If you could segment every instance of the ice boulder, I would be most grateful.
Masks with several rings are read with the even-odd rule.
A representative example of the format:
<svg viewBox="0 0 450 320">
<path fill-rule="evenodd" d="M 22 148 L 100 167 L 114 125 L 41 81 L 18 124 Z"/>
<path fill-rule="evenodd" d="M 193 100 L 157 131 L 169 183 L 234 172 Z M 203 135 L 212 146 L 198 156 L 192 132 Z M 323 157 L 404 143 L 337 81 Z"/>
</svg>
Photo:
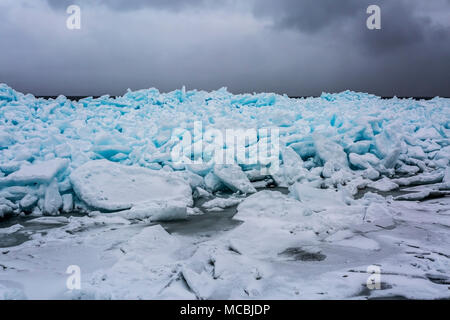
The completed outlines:
<svg viewBox="0 0 450 320">
<path fill-rule="evenodd" d="M 214 168 L 214 173 L 223 183 L 225 185 L 233 191 L 236 192 L 238 191 L 244 194 L 254 193 L 257 191 L 251 183 L 247 176 L 238 165 L 216 165 Z"/>
<path fill-rule="evenodd" d="M 312 186 L 308 184 L 302 183 L 296 183 L 289 188 L 292 197 L 298 200 L 302 203 L 307 205 L 314 211 L 321 211 L 330 208 L 336 209 L 342 207 L 349 205 L 351 200 L 349 196 L 346 192 L 338 190 L 328 189 L 319 189 Z"/>
<path fill-rule="evenodd" d="M 255 219 L 273 219 L 293 222 L 297 222 L 304 216 L 310 216 L 312 213 L 310 209 L 302 203 L 297 200 L 282 194 L 281 192 L 265 190 L 252 195 L 244 200 L 238 207 L 238 212 L 234 218 L 245 221 Z"/>
<path fill-rule="evenodd" d="M 315 134 L 313 138 L 317 156 L 325 163 L 328 162 L 332 162 L 336 164 L 340 168 L 344 168 L 348 166 L 347 154 L 344 152 L 343 147 L 329 139 L 319 134 Z"/>
<path fill-rule="evenodd" d="M 138 207 L 145 203 L 156 202 L 174 202 L 181 203 L 185 206 L 192 205 L 192 191 L 189 183 L 172 172 L 150 170 L 142 167 L 128 166 L 105 160 L 95 160 L 86 163 L 72 172 L 70 179 L 74 190 L 77 196 L 90 206 L 94 208 L 110 211 L 115 211 L 129 209 L 133 207 Z"/>
<path fill-rule="evenodd" d="M 49 184 L 57 174 L 61 172 L 67 168 L 69 164 L 69 160 L 67 159 L 56 158 L 51 160 L 30 164 L 25 165 L 25 164 L 20 167 L 20 169 L 3 178 L 0 178 L 0 187 L 8 186 L 13 185 L 42 184 Z"/>
<path fill-rule="evenodd" d="M 290 147 L 282 148 L 281 152 L 283 163 L 279 170 L 271 175 L 274 179 L 278 186 L 288 187 L 290 185 L 303 178 L 307 175 L 308 171 L 303 167 L 303 161 L 299 155 Z"/>
<path fill-rule="evenodd" d="M 45 193 L 44 206 L 44 213 L 50 215 L 56 215 L 59 213 L 59 209 L 63 206 L 63 200 L 59 192 L 58 187 L 57 181 L 55 178 L 47 188 Z"/>
</svg>

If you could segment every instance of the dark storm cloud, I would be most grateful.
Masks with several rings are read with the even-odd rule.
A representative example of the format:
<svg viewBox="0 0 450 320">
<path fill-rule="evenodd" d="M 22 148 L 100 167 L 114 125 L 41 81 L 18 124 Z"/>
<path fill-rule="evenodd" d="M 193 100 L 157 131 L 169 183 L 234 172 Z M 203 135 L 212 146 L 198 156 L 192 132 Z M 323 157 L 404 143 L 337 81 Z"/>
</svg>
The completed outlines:
<svg viewBox="0 0 450 320">
<path fill-rule="evenodd" d="M 421 13 L 418 7 L 420 0 L 348 0 L 344 1 L 328 0 L 262 0 L 257 2 L 254 9 L 256 15 L 273 18 L 274 27 L 295 29 L 299 32 L 313 34 L 323 38 L 332 37 L 343 42 L 357 42 L 360 48 L 377 53 L 395 50 L 399 47 L 420 43 L 426 40 L 444 41 L 448 40 L 450 32 L 449 26 L 442 26 L 426 13 Z M 373 4 L 380 6 L 382 15 L 382 31 L 373 31 L 364 27 L 367 17 L 366 8 Z M 450 1 L 447 0 L 441 9 L 450 12 Z"/>
<path fill-rule="evenodd" d="M 293 28 L 305 33 L 314 33 L 330 27 L 338 25 L 346 21 L 346 19 L 351 19 L 360 12 L 365 12 L 366 5 L 364 0 L 349 0 L 345 1 L 327 0 L 280 0 L 276 1 L 268 0 L 255 1 L 254 14 L 273 18 L 275 26 L 282 28 Z"/>
<path fill-rule="evenodd" d="M 75 95 L 121 94 L 128 88 L 137 89 L 155 86 L 165 92 L 185 85 L 190 88 L 212 90 L 226 85 L 232 92 L 272 91 L 294 95 L 319 95 L 322 91 L 333 92 L 349 89 L 385 95 L 418 96 L 450 96 L 450 90 L 447 84 L 450 71 L 450 0 L 421 1 L 417 0 L 183 0 L 0 0 L 0 7 L 0 80 L 21 91 L 44 95 L 66 94 Z M 82 29 L 74 31 L 66 29 L 66 8 L 72 4 L 80 5 L 82 13 Z M 366 29 L 367 8 L 371 3 L 381 6 L 381 30 Z"/>
<path fill-rule="evenodd" d="M 431 17 L 421 13 L 418 5 L 422 0 L 345 0 L 341 1 L 333 0 L 254 0 L 253 5 L 253 11 L 256 17 L 266 17 L 272 20 L 276 28 L 285 29 L 294 29 L 300 32 L 320 36 L 324 39 L 330 38 L 344 42 L 350 42 L 357 43 L 361 49 L 367 52 L 380 53 L 395 50 L 399 47 L 420 43 L 426 40 L 437 41 L 449 41 L 450 30 L 448 26 L 442 26 L 435 22 Z M 218 0 L 214 1 L 202 0 L 47 0 L 51 7 L 64 10 L 69 5 L 75 3 L 82 5 L 103 5 L 118 11 L 138 10 L 147 7 L 172 11 L 178 11 L 198 7 L 202 8 L 221 5 L 232 2 L 232 0 Z M 366 8 L 373 4 L 380 5 L 382 12 L 382 20 L 383 32 L 374 32 L 364 27 L 367 17 Z M 450 0 L 446 0 L 447 6 L 441 9 L 450 11 Z"/>
</svg>

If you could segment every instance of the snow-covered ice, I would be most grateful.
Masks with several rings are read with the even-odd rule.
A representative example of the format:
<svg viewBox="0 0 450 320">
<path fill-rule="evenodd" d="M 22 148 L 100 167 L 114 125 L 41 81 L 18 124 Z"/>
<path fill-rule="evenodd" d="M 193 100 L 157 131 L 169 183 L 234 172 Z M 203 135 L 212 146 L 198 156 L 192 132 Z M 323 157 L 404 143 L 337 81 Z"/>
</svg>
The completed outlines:
<svg viewBox="0 0 450 320">
<path fill-rule="evenodd" d="M 152 170 L 146 168 L 131 166 L 127 166 L 104 160 L 96 160 L 85 163 L 71 173 L 70 178 L 75 194 L 81 199 L 93 208 L 114 211 L 129 209 L 144 205 L 153 201 L 163 201 L 168 203 L 182 201 L 185 207 L 192 204 L 192 190 L 188 183 L 184 180 L 169 172 Z"/>
<path fill-rule="evenodd" d="M 233 95 L 225 89 L 211 92 L 178 90 L 166 94 L 154 89 L 129 91 L 122 97 L 103 96 L 72 101 L 63 96 L 53 99 L 44 99 L 20 93 L 1 83 L 0 93 L 0 298 L 57 299 L 73 298 L 142 299 L 253 299 L 344 298 L 355 299 L 393 297 L 437 299 L 450 297 L 450 99 L 436 98 L 430 100 L 390 99 L 349 91 L 305 99 L 295 99 L 270 93 Z M 240 139 L 246 154 L 255 154 L 255 146 L 274 140 L 263 129 L 279 129 L 279 169 L 266 171 L 266 163 L 241 163 L 242 154 L 232 155 L 230 164 L 211 163 L 213 150 L 230 150 L 229 142 L 223 140 L 202 149 L 199 141 L 209 128 L 221 132 L 228 129 L 257 129 L 256 139 Z M 78 265 L 82 273 L 80 290 L 69 290 L 66 285 L 68 265 Z M 369 290 L 366 285 L 370 265 L 381 268 L 381 290 Z M 193 137 L 193 148 L 183 148 L 183 156 L 195 163 L 180 163 L 171 157 L 186 135 Z M 196 122 L 203 123 L 199 133 Z"/>
</svg>

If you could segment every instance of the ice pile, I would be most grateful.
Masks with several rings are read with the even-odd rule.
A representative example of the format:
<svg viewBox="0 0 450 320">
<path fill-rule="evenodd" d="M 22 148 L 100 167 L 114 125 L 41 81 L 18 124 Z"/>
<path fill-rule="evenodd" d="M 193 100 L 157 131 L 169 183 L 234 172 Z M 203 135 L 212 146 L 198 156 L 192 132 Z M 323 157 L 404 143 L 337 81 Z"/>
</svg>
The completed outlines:
<svg viewBox="0 0 450 320">
<path fill-rule="evenodd" d="M 99 210 L 105 212 L 119 212 L 129 218 L 152 217 L 156 219 L 179 218 L 186 215 L 186 207 L 192 206 L 192 196 L 225 189 L 246 194 L 254 193 L 269 180 L 280 186 L 291 187 L 291 196 L 300 202 L 314 193 L 315 188 L 338 190 L 349 202 L 359 189 L 368 187 L 381 191 L 391 191 L 400 187 L 431 183 L 439 184 L 433 192 L 446 192 L 450 184 L 449 164 L 450 154 L 450 99 L 435 98 L 430 101 L 392 98 L 388 100 L 372 95 L 347 91 L 337 94 L 323 94 L 319 98 L 295 99 L 270 93 L 233 95 L 224 88 L 213 92 L 177 90 L 169 93 L 161 93 L 155 89 L 129 91 L 122 97 L 103 96 L 95 99 L 90 97 L 74 102 L 61 95 L 55 99 L 44 99 L 17 92 L 4 84 L 0 84 L 0 217 L 17 214 L 50 215 L 77 210 Z M 239 165 L 238 161 L 232 165 L 180 164 L 172 161 L 171 152 L 185 131 L 194 134 L 194 123 L 200 121 L 205 129 L 212 127 L 219 130 L 230 128 L 254 129 L 267 128 L 280 128 L 280 169 L 269 176 L 259 174 L 260 164 Z M 248 152 L 255 141 L 245 146 Z M 267 137 L 257 136 L 258 142 Z M 227 148 L 225 142 L 220 148 Z M 326 197 L 328 203 L 333 197 Z"/>
</svg>

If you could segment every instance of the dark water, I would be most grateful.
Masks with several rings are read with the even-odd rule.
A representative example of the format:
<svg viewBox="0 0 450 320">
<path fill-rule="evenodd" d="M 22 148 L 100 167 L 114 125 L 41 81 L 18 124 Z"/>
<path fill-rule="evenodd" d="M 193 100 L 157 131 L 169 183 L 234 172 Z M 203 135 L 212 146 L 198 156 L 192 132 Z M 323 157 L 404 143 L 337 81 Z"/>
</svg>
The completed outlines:
<svg viewBox="0 0 450 320">
<path fill-rule="evenodd" d="M 168 232 L 172 234 L 187 235 L 194 235 L 206 237 L 210 237 L 220 232 L 226 232 L 240 225 L 242 221 L 233 218 L 237 212 L 237 205 L 226 208 L 218 212 L 209 212 L 202 208 L 203 203 L 212 199 L 202 199 L 194 200 L 194 207 L 199 209 L 204 213 L 200 215 L 190 216 L 186 219 L 182 220 L 167 222 L 155 222 L 154 225 L 159 224 Z M 25 227 L 12 234 L 0 234 L 0 248 L 5 248 L 19 245 L 31 239 L 32 235 L 38 233 L 45 235 L 48 230 L 62 226 L 66 223 L 57 223 L 53 224 L 47 223 L 32 223 L 29 221 L 38 218 L 34 216 L 14 216 L 0 221 L 0 228 L 7 228 L 19 224 Z M 258 189 L 258 191 L 267 190 L 278 191 L 284 194 L 288 193 L 288 188 L 273 187 L 275 188 L 264 188 Z M 61 214 L 58 217 L 85 216 L 83 213 L 74 212 L 69 214 Z M 222 193 L 216 196 L 222 198 L 228 198 L 233 195 L 230 193 Z"/>
<path fill-rule="evenodd" d="M 204 214 L 196 216 L 190 216 L 185 220 L 180 221 L 164 222 L 160 223 L 167 232 L 175 234 L 186 235 L 198 235 L 208 237 L 210 237 L 216 233 L 230 230 L 236 227 L 243 222 L 234 218 L 237 212 L 238 205 L 233 206 L 223 209 L 223 211 L 215 212 L 210 212 L 206 211 L 201 207 L 203 203 L 212 199 L 199 199 L 194 202 L 194 206 L 204 212 Z M 258 191 L 267 190 L 280 192 L 284 194 L 288 194 L 288 188 L 274 187 L 272 188 L 261 188 L 256 190 Z M 228 194 L 224 193 L 219 197 L 226 198 L 230 198 L 232 193 Z"/>
<path fill-rule="evenodd" d="M 358 190 L 358 193 L 353 197 L 356 199 L 361 199 L 365 194 L 370 192 L 378 194 L 384 197 L 391 196 L 395 197 L 407 194 L 413 193 L 415 192 L 409 191 L 405 191 L 401 189 L 389 191 L 385 192 L 370 188 L 363 188 L 365 189 Z"/>
<path fill-rule="evenodd" d="M 65 223 L 32 223 L 29 221 L 40 217 L 32 216 L 14 216 L 7 219 L 3 219 L 0 223 L 0 228 L 7 228 L 17 224 L 23 225 L 21 226 L 25 227 L 12 234 L 0 234 L 0 248 L 5 248 L 10 247 L 17 246 L 31 239 L 31 235 L 38 233 L 45 234 L 49 229 L 61 227 Z M 57 217 L 64 217 L 68 218 L 72 216 L 85 216 L 81 213 L 76 212 L 68 214 L 62 214 Z"/>
</svg>

